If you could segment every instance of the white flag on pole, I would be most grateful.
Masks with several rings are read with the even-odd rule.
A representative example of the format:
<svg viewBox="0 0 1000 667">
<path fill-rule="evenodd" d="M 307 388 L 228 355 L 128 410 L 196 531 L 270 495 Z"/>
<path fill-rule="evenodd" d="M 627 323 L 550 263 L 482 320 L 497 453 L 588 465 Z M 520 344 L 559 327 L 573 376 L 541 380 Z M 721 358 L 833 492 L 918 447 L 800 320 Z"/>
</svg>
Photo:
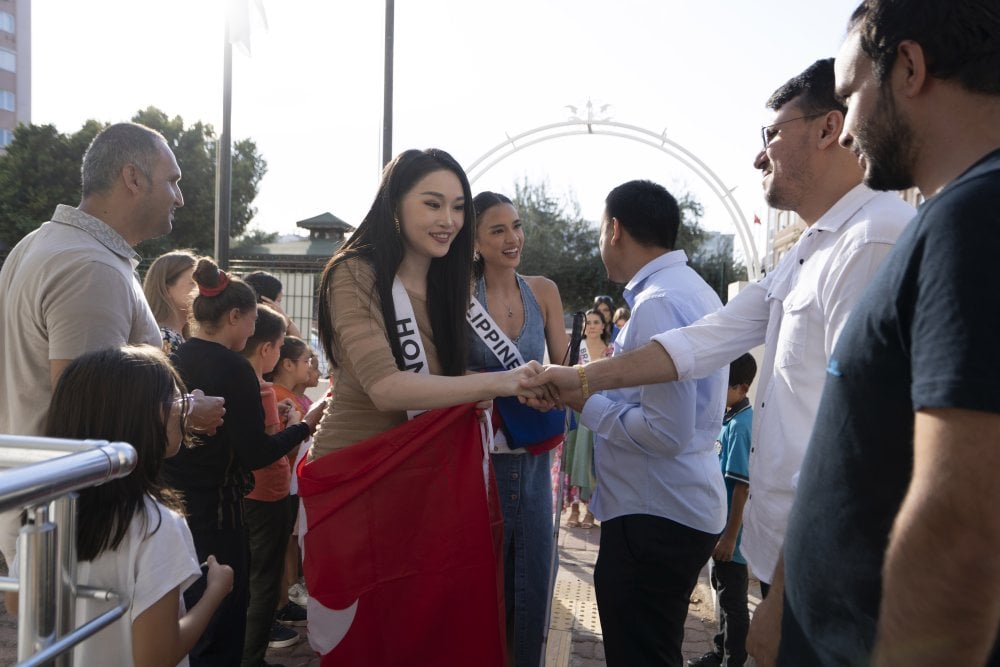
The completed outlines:
<svg viewBox="0 0 1000 667">
<path fill-rule="evenodd" d="M 251 32 L 251 13 L 250 9 L 251 1 L 256 9 L 255 13 L 266 31 L 268 27 L 266 15 L 263 5 L 263 0 L 228 0 L 227 19 L 229 23 L 229 42 L 239 47 L 249 56 L 251 52 L 250 40 Z"/>
</svg>

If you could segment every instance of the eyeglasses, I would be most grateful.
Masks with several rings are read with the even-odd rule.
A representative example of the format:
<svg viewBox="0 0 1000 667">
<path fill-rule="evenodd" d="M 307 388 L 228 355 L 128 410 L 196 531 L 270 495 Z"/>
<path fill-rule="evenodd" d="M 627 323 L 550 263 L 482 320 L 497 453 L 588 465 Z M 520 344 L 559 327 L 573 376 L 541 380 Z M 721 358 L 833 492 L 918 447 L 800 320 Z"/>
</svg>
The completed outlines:
<svg viewBox="0 0 1000 667">
<path fill-rule="evenodd" d="M 796 121 L 816 118 L 825 115 L 828 111 L 821 112 L 792 118 L 777 122 L 770 125 L 761 127 L 761 136 L 763 144 L 763 148 L 766 150 L 771 142 L 779 131 L 775 129 L 777 126 Z"/>
</svg>

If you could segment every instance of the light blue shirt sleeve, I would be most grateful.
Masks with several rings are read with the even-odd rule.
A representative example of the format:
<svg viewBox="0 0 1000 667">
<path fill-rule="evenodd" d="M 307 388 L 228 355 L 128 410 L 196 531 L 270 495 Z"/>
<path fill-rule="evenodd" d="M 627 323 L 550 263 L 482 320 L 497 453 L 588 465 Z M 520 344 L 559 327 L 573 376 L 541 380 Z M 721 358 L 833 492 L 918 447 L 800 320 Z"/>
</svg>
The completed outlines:
<svg viewBox="0 0 1000 667">
<path fill-rule="evenodd" d="M 696 429 L 697 385 L 693 382 L 669 382 L 660 384 L 606 391 L 593 396 L 587 401 L 581 414 L 583 423 L 594 432 L 601 435 L 601 441 L 612 447 L 631 446 L 651 455 L 677 456 L 692 440 Z M 615 353 L 641 345 L 656 334 L 681 326 L 684 322 L 666 296 L 653 296 L 637 304 L 627 325 L 615 343 Z"/>
</svg>

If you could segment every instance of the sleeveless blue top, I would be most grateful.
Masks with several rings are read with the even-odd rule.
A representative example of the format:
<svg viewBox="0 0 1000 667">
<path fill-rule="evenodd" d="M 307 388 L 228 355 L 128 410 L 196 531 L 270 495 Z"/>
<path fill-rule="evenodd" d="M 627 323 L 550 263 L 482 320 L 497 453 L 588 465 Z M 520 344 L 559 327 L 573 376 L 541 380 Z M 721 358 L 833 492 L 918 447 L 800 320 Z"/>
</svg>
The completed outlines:
<svg viewBox="0 0 1000 667">
<path fill-rule="evenodd" d="M 516 275 L 518 285 L 525 312 L 525 322 L 518 336 L 512 339 L 525 362 L 532 360 L 542 362 L 545 352 L 546 340 L 541 310 L 530 288 L 520 275 Z M 495 355 L 471 329 L 469 324 L 470 341 L 467 368 L 471 371 L 481 371 L 487 369 L 499 369 L 502 365 Z M 480 277 L 475 281 L 474 294 L 485 309 L 487 309 L 484 278 Z"/>
</svg>

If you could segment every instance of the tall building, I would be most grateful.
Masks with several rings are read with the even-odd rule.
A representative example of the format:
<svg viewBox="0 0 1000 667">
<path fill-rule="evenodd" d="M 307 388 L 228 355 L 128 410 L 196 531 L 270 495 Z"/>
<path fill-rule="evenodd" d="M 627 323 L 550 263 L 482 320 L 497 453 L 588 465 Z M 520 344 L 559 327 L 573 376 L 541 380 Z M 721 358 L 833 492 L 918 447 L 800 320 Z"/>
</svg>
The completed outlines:
<svg viewBox="0 0 1000 667">
<path fill-rule="evenodd" d="M 31 111 L 31 57 L 30 0 L 0 0 L 0 151 L 12 141 L 13 131 L 19 123 L 30 123 Z"/>
</svg>

